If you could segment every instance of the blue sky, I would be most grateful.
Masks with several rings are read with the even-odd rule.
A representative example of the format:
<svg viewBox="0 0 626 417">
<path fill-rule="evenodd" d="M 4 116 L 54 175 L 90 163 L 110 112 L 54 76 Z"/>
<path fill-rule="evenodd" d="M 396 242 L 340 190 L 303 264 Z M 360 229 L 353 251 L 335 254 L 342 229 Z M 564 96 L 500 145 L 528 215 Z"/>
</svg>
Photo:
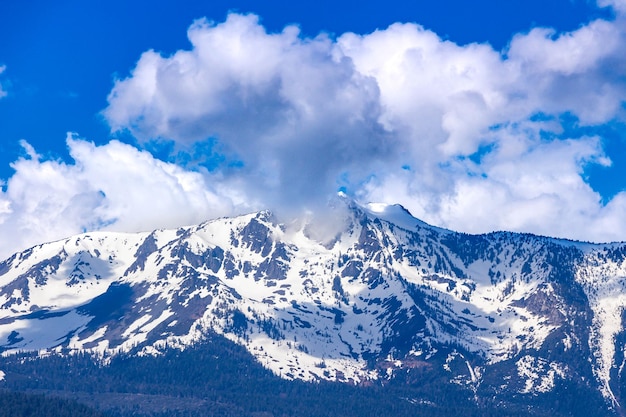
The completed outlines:
<svg viewBox="0 0 626 417">
<path fill-rule="evenodd" d="M 172 226 L 267 207 L 288 213 L 321 207 L 340 188 L 359 199 L 402 203 L 417 216 L 438 225 L 474 233 L 503 229 L 589 240 L 626 240 L 625 215 L 626 162 L 624 117 L 626 82 L 624 1 L 619 0 L 595 2 L 571 0 L 535 1 L 387 1 L 254 2 L 186 1 L 127 2 L 109 1 L 12 2 L 3 5 L 0 50 L 0 233 L 23 237 L 0 247 L 2 254 L 39 242 L 87 230 L 104 229 L 130 231 Z"/>
</svg>

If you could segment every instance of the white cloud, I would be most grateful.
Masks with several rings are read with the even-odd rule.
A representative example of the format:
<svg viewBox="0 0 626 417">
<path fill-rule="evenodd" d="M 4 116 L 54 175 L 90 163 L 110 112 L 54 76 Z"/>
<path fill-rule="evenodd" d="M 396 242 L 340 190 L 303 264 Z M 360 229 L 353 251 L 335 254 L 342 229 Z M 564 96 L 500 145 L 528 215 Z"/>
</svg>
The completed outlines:
<svg viewBox="0 0 626 417">
<path fill-rule="evenodd" d="M 621 194 L 604 207 L 599 196 L 583 179 L 584 169 L 588 164 L 610 165 L 610 158 L 603 153 L 601 137 L 554 138 L 564 130 L 559 117 L 566 113 L 585 126 L 596 126 L 623 119 L 626 96 L 626 33 L 619 13 L 616 21 L 596 20 L 567 34 L 540 27 L 514 37 L 503 53 L 481 44 L 459 45 L 440 39 L 436 34 L 414 24 L 397 24 L 367 35 L 347 33 L 333 40 L 323 35 L 313 39 L 300 37 L 297 27 L 286 27 L 282 33 L 268 34 L 255 16 L 231 14 L 223 24 L 213 24 L 201 19 L 188 28 L 192 49 L 164 57 L 152 51 L 144 53 L 129 77 L 116 82 L 103 113 L 114 130 L 127 130 L 142 140 L 163 137 L 185 144 L 215 136 L 227 158 L 243 161 L 243 168 L 228 171 L 225 178 L 238 181 L 238 188 L 267 206 L 310 206 L 343 185 L 360 198 L 403 203 L 423 219 L 436 224 L 472 232 L 507 229 L 594 240 L 626 239 L 626 221 L 615 217 L 625 199 Z"/>
<path fill-rule="evenodd" d="M 525 34 L 520 34 L 514 37 L 509 48 L 508 57 L 515 62 L 520 64 L 526 72 L 544 75 L 554 73 L 569 75 L 587 72 L 600 64 L 604 60 L 615 54 L 620 45 L 621 32 L 615 23 L 602 20 L 597 20 L 573 32 L 558 35 L 554 29 L 544 28 L 536 28 Z"/>
<path fill-rule="evenodd" d="M 460 46 L 436 39 L 433 34 L 415 25 L 395 25 L 386 30 L 363 36 L 343 35 L 338 41 L 345 53 L 353 58 L 358 70 L 378 80 L 387 128 L 395 132 L 409 125 L 403 134 L 412 140 L 403 144 L 407 153 L 402 162 L 412 169 L 374 177 L 358 194 L 364 199 L 403 203 L 421 218 L 432 223 L 464 231 L 514 230 L 596 241 L 626 239 L 626 222 L 613 214 L 624 208 L 621 195 L 604 208 L 599 195 L 582 178 L 586 164 L 610 165 L 610 159 L 603 153 L 600 139 L 585 137 L 567 140 L 548 139 L 541 131 L 559 133 L 562 129 L 557 116 L 566 113 L 574 114 L 582 125 L 600 124 L 623 118 L 626 89 L 623 75 L 626 62 L 624 29 L 616 22 L 596 21 L 571 33 L 556 35 L 551 31 L 540 28 L 515 37 L 505 55 L 501 56 L 485 45 Z M 482 157 L 479 165 L 468 159 L 474 152 Z M 532 117 L 538 114 L 549 117 Z"/>
<path fill-rule="evenodd" d="M 29 157 L 19 159 L 12 165 L 16 172 L 4 186 L 4 191 L 0 192 L 0 235 L 13 237 L 0 241 L 0 259 L 14 251 L 43 242 L 58 239 L 87 230 L 139 231 L 193 224 L 240 210 L 249 210 L 250 206 L 242 205 L 242 199 L 223 182 L 209 183 L 214 178 L 154 159 L 149 153 L 140 151 L 129 145 L 113 141 L 101 147 L 68 134 L 67 144 L 74 162 L 70 164 L 52 160 L 42 161 L 30 145 L 23 142 Z"/>
<path fill-rule="evenodd" d="M 570 111 L 577 115 L 583 124 L 599 124 L 611 119 L 620 112 L 626 93 L 626 86 L 620 79 L 626 68 L 626 32 L 622 23 L 597 20 L 571 33 L 557 34 L 552 30 L 541 28 L 535 29 L 524 35 L 518 35 L 512 40 L 508 53 L 509 62 L 515 66 L 520 76 L 516 83 L 534 88 L 526 88 L 529 99 L 533 101 L 534 106 L 551 113 Z"/>
<path fill-rule="evenodd" d="M 256 16 L 231 14 L 224 23 L 215 26 L 202 19 L 190 27 L 188 35 L 193 47 L 191 51 L 179 51 L 167 59 L 151 51 L 144 53 L 129 78 L 117 82 L 109 97 L 109 105 L 104 114 L 114 130 L 127 129 L 140 138 L 166 137 L 185 143 L 217 137 L 228 156 L 245 162 L 239 173 L 255 181 L 245 190 L 251 194 L 285 204 L 308 197 L 308 203 L 314 203 L 336 186 L 336 177 L 346 170 L 357 172 L 361 170 L 362 162 L 385 157 L 390 149 L 387 141 L 393 140 L 378 121 L 380 114 L 379 91 L 375 80 L 356 72 L 350 59 L 337 55 L 334 43 L 324 35 L 314 39 L 301 39 L 296 27 L 288 27 L 281 33 L 269 34 L 260 26 Z"/>
<path fill-rule="evenodd" d="M 23 140 L 23 139 L 18 142 L 28 157 L 28 159 L 37 160 L 41 159 L 41 155 L 38 154 L 33 146 L 25 140 Z"/>
</svg>

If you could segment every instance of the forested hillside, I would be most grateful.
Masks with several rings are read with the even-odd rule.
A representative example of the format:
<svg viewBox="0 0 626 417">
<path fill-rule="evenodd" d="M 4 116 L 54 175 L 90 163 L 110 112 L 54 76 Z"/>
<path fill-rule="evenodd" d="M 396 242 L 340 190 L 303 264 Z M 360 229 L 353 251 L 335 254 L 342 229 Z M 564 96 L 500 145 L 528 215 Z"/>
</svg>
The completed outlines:
<svg viewBox="0 0 626 417">
<path fill-rule="evenodd" d="M 42 395 L 3 391 L 0 394 L 0 417 L 105 417 L 105 415 L 86 406 L 75 401 L 61 399 Z"/>
<path fill-rule="evenodd" d="M 567 387 L 551 400 L 543 398 L 530 406 L 525 400 L 515 406 L 515 399 L 494 402 L 476 401 L 466 388 L 448 383 L 440 373 L 429 368 L 415 369 L 387 384 L 373 383 L 361 387 L 323 381 L 318 383 L 283 380 L 262 367 L 244 348 L 229 341 L 218 335 L 212 335 L 210 341 L 182 351 L 171 349 L 156 357 L 140 357 L 129 355 L 114 357 L 108 365 L 99 364 L 87 355 L 62 356 L 54 355 L 44 358 L 29 357 L 24 361 L 17 356 L 2 358 L 1 368 L 6 371 L 5 381 L 0 383 L 4 389 L 38 393 L 74 399 L 105 412 L 110 417 L 175 417 L 208 416 L 240 417 L 244 416 L 267 417 L 291 416 L 296 417 L 360 417 L 390 415 L 398 417 L 409 416 L 545 416 L 570 415 L 574 410 L 597 416 L 603 405 L 601 398 L 568 395 Z M 60 416 L 71 415 L 90 416 L 94 414 L 53 414 Z"/>
</svg>

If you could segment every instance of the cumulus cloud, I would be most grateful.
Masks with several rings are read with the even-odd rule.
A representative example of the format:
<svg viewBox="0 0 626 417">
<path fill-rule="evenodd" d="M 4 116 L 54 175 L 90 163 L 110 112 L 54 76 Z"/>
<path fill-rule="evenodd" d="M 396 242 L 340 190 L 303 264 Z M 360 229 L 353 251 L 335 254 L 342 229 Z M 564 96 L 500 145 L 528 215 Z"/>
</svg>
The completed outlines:
<svg viewBox="0 0 626 417">
<path fill-rule="evenodd" d="M 394 138 L 379 121 L 381 114 L 379 90 L 375 80 L 356 71 L 350 59 L 337 53 L 336 44 L 325 36 L 302 40 L 296 27 L 287 27 L 281 33 L 268 34 L 260 24 L 257 16 L 230 14 L 226 22 L 216 25 L 200 19 L 191 26 L 188 33 L 192 46 L 191 51 L 179 51 L 167 58 L 152 51 L 144 53 L 129 78 L 118 81 L 109 96 L 109 107 L 103 112 L 114 130 L 128 129 L 135 137 L 147 140 L 157 137 L 173 139 L 182 144 L 216 137 L 223 152 L 229 159 L 244 162 L 237 174 L 254 180 L 245 191 L 251 195 L 278 203 L 282 206 L 304 201 L 313 204 L 337 186 L 337 178 L 344 172 L 363 174 L 375 160 L 383 160 L 389 156 Z"/>
<path fill-rule="evenodd" d="M 72 163 L 42 159 L 28 143 L 22 142 L 27 155 L 13 163 L 14 174 L 0 191 L 0 235 L 13 238 L 0 240 L 0 258 L 10 255 L 12 251 L 89 230 L 139 231 L 193 224 L 212 218 L 251 209 L 236 192 L 230 191 L 225 183 L 198 172 L 189 171 L 172 164 L 158 160 L 148 153 L 116 140 L 100 147 L 70 134 L 67 138 L 67 145 L 73 159 Z"/>
<path fill-rule="evenodd" d="M 438 39 L 432 33 L 414 25 L 394 25 L 386 30 L 363 36 L 348 34 L 339 38 L 338 45 L 354 60 L 357 70 L 376 78 L 380 86 L 386 127 L 392 131 L 403 131 L 405 157 L 401 162 L 407 169 L 374 176 L 358 193 L 364 200 L 400 201 L 419 217 L 434 224 L 470 232 L 509 230 L 531 232 L 585 240 L 623 240 L 626 236 L 626 224 L 614 215 L 624 208 L 621 195 L 603 207 L 600 196 L 584 181 L 584 168 L 590 164 L 611 165 L 610 159 L 604 153 L 601 139 L 596 137 L 558 137 L 564 128 L 559 116 L 570 115 L 581 125 L 593 127 L 623 119 L 626 85 L 622 76 L 626 62 L 624 30 L 618 23 L 599 20 L 570 33 L 556 34 L 551 30 L 539 28 L 515 37 L 506 51 L 498 53 L 486 45 L 458 45 Z"/>
<path fill-rule="evenodd" d="M 579 126 L 596 127 L 624 119 L 626 56 L 626 31 L 622 24 L 621 1 L 606 2 L 617 12 L 616 21 L 595 20 L 567 34 L 540 27 L 514 37 L 505 51 L 496 51 L 487 44 L 457 45 L 416 24 L 393 24 L 389 28 L 364 35 L 346 33 L 335 39 L 322 35 L 315 38 L 303 38 L 296 27 L 289 26 L 279 33 L 267 33 L 255 15 L 230 14 L 225 22 L 217 24 L 200 19 L 187 32 L 192 47 L 165 57 L 150 50 L 142 55 L 129 77 L 116 81 L 103 114 L 114 131 L 125 130 L 144 141 L 166 138 L 183 145 L 214 138 L 226 161 L 238 161 L 238 168 L 223 175 L 237 179 L 240 190 L 268 206 L 309 206 L 342 187 L 360 199 L 402 203 L 427 222 L 464 231 L 479 232 L 500 229 L 534 232 L 572 238 L 599 240 L 626 239 L 626 222 L 617 216 L 626 198 L 620 194 L 606 205 L 584 179 L 584 169 L 590 164 L 611 165 L 610 159 L 603 151 L 602 138 L 581 134 L 563 138 L 563 114 Z"/>
</svg>

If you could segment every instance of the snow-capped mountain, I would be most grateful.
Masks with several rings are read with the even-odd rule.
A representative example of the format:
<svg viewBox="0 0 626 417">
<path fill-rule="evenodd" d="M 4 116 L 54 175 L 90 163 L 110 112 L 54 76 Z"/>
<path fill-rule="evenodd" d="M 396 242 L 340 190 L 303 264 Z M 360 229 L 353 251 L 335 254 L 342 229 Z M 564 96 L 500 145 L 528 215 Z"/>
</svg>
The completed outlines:
<svg viewBox="0 0 626 417">
<path fill-rule="evenodd" d="M 361 383 L 414 378 L 417 371 L 443 372 L 451 383 L 464 386 L 477 395 L 543 395 L 567 383 L 600 391 L 611 409 L 621 411 L 626 340 L 624 328 L 626 297 L 626 243 L 598 245 L 506 232 L 468 235 L 432 227 L 416 219 L 400 206 L 373 204 L 363 206 L 341 197 L 333 210 L 336 227 L 304 221 L 280 225 L 269 211 L 215 220 L 197 226 L 135 234 L 94 232 L 31 248 L 0 263 L 0 346 L 5 355 L 24 351 L 91 352 L 102 358 L 125 351 L 143 355 L 200 343 L 214 331 L 245 347 L 259 362 L 283 378 Z"/>
</svg>

